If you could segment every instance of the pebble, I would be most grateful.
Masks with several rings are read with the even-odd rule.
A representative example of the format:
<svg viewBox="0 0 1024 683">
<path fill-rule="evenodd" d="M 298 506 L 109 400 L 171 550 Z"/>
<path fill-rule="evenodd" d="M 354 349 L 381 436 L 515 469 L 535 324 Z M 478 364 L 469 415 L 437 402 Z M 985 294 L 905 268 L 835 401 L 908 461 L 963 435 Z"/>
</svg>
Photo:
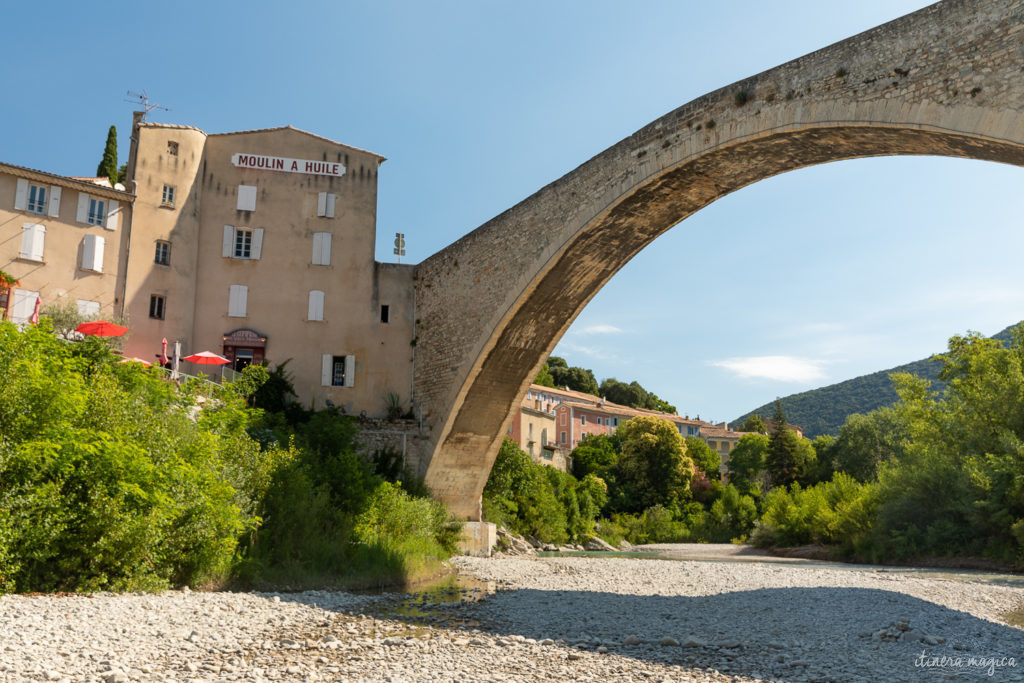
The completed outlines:
<svg viewBox="0 0 1024 683">
<path fill-rule="evenodd" d="M 458 569 L 502 588 L 482 601 L 419 606 L 431 619 L 418 621 L 393 611 L 401 596 L 315 591 L 300 593 L 212 593 L 186 590 L 159 593 L 0 597 L 0 681 L 40 680 L 93 682 L 219 680 L 255 681 L 354 680 L 390 681 L 447 680 L 535 681 L 555 680 L 744 682 L 761 681 L 876 681 L 882 671 L 887 681 L 941 680 L 969 673 L 982 680 L 1017 680 L 1024 676 L 1024 662 L 988 673 L 947 668 L 925 669 L 913 663 L 924 651 L 930 656 L 1017 657 L 1024 649 L 1024 631 L 1003 624 L 1001 615 L 1024 604 L 1024 588 L 968 581 L 952 581 L 851 568 L 807 567 L 755 562 L 716 563 L 607 558 L 517 556 L 504 558 L 454 558 Z"/>
</svg>

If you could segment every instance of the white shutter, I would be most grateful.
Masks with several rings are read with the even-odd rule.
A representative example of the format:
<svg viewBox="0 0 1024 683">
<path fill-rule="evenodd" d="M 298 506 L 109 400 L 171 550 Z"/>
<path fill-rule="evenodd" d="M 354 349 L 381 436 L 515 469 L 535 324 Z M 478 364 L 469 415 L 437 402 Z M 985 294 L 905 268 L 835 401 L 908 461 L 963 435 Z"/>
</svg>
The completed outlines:
<svg viewBox="0 0 1024 683">
<path fill-rule="evenodd" d="M 103 237 L 92 235 L 86 235 L 84 241 L 81 267 L 86 270 L 90 270 L 98 273 L 102 273 L 102 267 L 104 252 L 105 241 Z"/>
<path fill-rule="evenodd" d="M 235 236 L 235 230 L 233 226 L 225 225 L 224 227 L 222 247 L 222 256 L 229 258 L 233 256 Z"/>
<path fill-rule="evenodd" d="M 355 363 L 355 355 L 345 355 L 345 372 L 344 385 L 347 387 L 354 387 Z"/>
<path fill-rule="evenodd" d="M 77 299 L 77 306 L 79 315 L 83 317 L 91 317 L 98 316 L 100 312 L 100 303 L 96 301 Z"/>
<path fill-rule="evenodd" d="M 88 223 L 89 199 L 89 195 L 79 191 L 76 219 L 78 223 Z"/>
<path fill-rule="evenodd" d="M 317 213 L 317 217 L 323 217 L 326 215 L 327 199 L 327 192 L 321 192 L 318 194 Z"/>
<path fill-rule="evenodd" d="M 310 321 L 323 321 L 324 299 L 324 292 L 319 290 L 313 290 L 309 292 L 308 313 L 307 319 Z"/>
<path fill-rule="evenodd" d="M 254 228 L 252 236 L 252 240 L 250 254 L 250 259 L 261 259 L 261 253 L 264 229 L 262 228 Z"/>
<path fill-rule="evenodd" d="M 117 230 L 119 223 L 120 204 L 118 201 L 108 200 L 107 204 L 108 210 L 104 227 L 109 230 Z"/>
<path fill-rule="evenodd" d="M 50 193 L 48 215 L 51 217 L 59 217 L 62 188 L 58 186 L 50 186 Z"/>
<path fill-rule="evenodd" d="M 254 211 L 257 194 L 257 186 L 238 185 L 237 210 Z"/>
<path fill-rule="evenodd" d="M 336 195 L 331 193 L 327 193 L 326 198 L 326 207 L 325 216 L 329 218 L 335 218 L 335 205 Z"/>
<path fill-rule="evenodd" d="M 12 309 L 12 322 L 27 322 L 34 311 L 35 304 L 40 292 L 20 289 L 14 289 L 14 303 Z"/>
<path fill-rule="evenodd" d="M 27 223 L 23 225 L 23 233 L 21 249 L 18 255 L 22 258 L 37 261 L 42 261 L 44 256 L 45 226 L 37 224 Z"/>
<path fill-rule="evenodd" d="M 322 375 L 321 380 L 322 386 L 332 386 L 333 366 L 333 356 L 330 354 L 322 354 Z"/>
<path fill-rule="evenodd" d="M 27 210 L 28 183 L 27 179 L 19 178 L 16 184 L 16 192 L 14 206 L 16 210 Z"/>
<path fill-rule="evenodd" d="M 246 317 L 247 290 L 247 286 L 239 285 L 231 285 L 229 293 L 229 308 L 228 313 L 229 317 Z"/>
<path fill-rule="evenodd" d="M 330 265 L 331 245 L 331 233 L 324 232 L 314 233 L 313 248 L 313 265 Z"/>
</svg>

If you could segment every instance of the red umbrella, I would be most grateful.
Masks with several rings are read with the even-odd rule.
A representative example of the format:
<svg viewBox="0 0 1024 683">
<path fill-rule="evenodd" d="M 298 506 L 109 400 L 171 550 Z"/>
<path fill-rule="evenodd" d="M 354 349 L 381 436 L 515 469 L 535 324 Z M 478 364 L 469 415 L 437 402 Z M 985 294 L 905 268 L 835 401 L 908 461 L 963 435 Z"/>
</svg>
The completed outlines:
<svg viewBox="0 0 1024 683">
<path fill-rule="evenodd" d="M 32 314 L 29 319 L 29 322 L 34 325 L 37 325 L 39 321 L 39 313 L 41 305 L 41 296 L 38 296 L 34 305 L 34 310 Z"/>
<path fill-rule="evenodd" d="M 183 358 L 183 360 L 196 364 L 203 365 L 223 365 L 230 362 L 228 359 L 214 353 L 207 351 L 203 351 Z"/>
<path fill-rule="evenodd" d="M 161 354 L 159 358 L 159 363 L 163 366 L 167 364 L 169 360 L 166 353 L 168 342 L 166 338 L 163 338 L 161 344 L 162 342 L 162 350 Z"/>
<path fill-rule="evenodd" d="M 120 336 L 125 334 L 129 328 L 106 321 L 101 321 L 83 322 L 74 330 L 86 335 L 109 337 Z"/>
</svg>

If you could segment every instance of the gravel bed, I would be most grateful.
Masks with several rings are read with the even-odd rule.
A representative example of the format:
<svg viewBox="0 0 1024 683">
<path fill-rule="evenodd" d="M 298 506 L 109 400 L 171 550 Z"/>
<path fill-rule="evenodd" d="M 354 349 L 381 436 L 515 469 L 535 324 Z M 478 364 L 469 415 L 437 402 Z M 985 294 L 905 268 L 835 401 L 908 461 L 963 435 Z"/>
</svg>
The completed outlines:
<svg viewBox="0 0 1024 683">
<path fill-rule="evenodd" d="M 1024 661 L 1011 666 L 1004 658 L 1024 656 L 1024 631 L 1002 624 L 1000 615 L 1024 604 L 1024 589 L 868 572 L 750 563 L 686 562 L 609 558 L 456 558 L 460 570 L 488 582 L 498 591 L 481 601 L 412 603 L 407 595 L 370 596 L 318 591 L 292 594 L 168 592 L 156 594 L 33 596 L 0 597 L 0 681 L 46 680 L 115 683 L 121 681 L 479 680 L 822 681 L 955 679 L 1024 680 Z"/>
</svg>

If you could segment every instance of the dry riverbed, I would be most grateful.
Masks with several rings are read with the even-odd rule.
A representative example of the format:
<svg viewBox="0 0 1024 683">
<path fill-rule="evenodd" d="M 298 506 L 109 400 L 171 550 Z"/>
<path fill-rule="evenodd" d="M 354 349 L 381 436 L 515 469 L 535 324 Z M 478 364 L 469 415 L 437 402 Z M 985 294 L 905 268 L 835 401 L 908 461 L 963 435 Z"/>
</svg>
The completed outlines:
<svg viewBox="0 0 1024 683">
<path fill-rule="evenodd" d="M 776 563 L 687 561 L 622 558 L 557 557 L 553 558 L 456 558 L 456 567 L 497 591 L 481 600 L 450 600 L 465 596 L 449 590 L 415 598 L 324 592 L 286 594 L 167 592 L 161 594 L 70 596 L 6 596 L 0 599 L 0 681 L 375 680 L 449 680 L 856 681 L 945 679 L 1024 680 L 1024 631 L 1005 624 L 1001 615 L 1024 605 L 1024 588 L 865 570 Z"/>
</svg>

